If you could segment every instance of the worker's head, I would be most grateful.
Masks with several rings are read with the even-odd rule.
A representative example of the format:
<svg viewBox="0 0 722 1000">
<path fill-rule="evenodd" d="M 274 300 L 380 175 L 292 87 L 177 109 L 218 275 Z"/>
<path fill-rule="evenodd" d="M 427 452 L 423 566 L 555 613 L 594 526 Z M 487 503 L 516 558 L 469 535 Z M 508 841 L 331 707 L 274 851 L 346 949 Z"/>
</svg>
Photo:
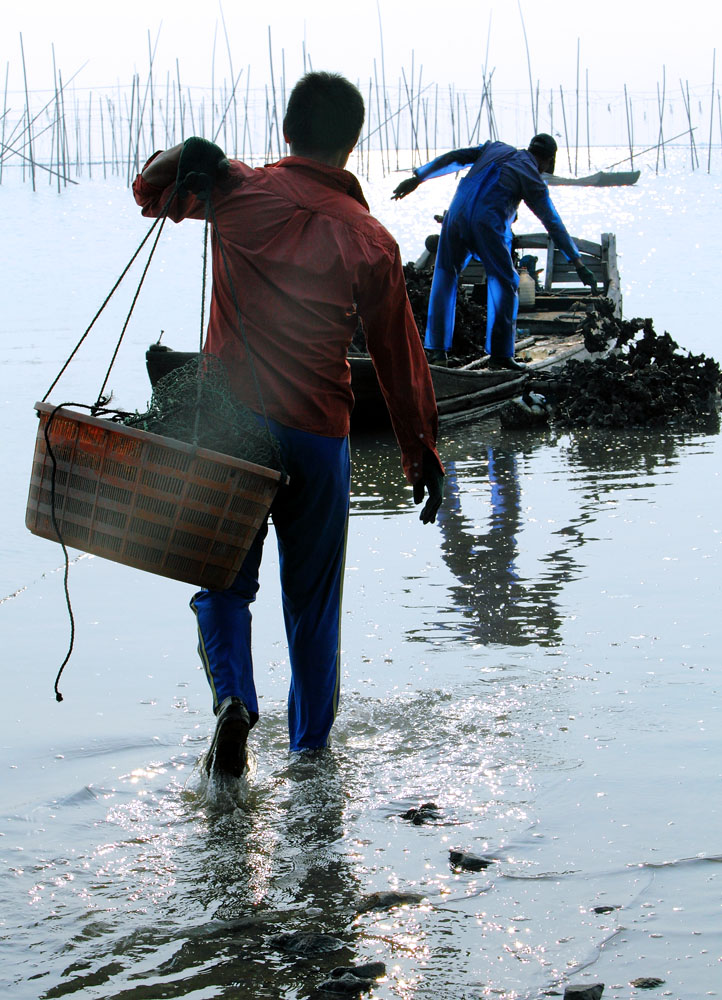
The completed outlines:
<svg viewBox="0 0 722 1000">
<path fill-rule="evenodd" d="M 359 137 L 365 116 L 364 101 L 358 89 L 341 75 L 324 72 L 309 72 L 297 82 L 290 95 L 283 124 L 284 138 L 291 148 L 292 154 L 319 160 L 338 166 L 344 166 Z"/>
<path fill-rule="evenodd" d="M 551 135 L 544 133 L 539 133 L 533 137 L 529 145 L 528 150 L 536 159 L 541 172 L 552 174 L 554 173 L 555 163 L 557 148 L 557 143 Z"/>
</svg>

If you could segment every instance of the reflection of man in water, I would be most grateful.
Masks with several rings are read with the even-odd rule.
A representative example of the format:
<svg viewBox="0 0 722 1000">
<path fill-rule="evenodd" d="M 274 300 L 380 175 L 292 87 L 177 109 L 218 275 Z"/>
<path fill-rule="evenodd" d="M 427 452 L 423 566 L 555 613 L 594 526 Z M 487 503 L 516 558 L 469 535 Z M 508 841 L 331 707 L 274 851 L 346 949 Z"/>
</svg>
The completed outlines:
<svg viewBox="0 0 722 1000">
<path fill-rule="evenodd" d="M 489 444 L 487 450 L 491 508 L 487 525 L 478 527 L 463 511 L 455 461 L 447 464 L 445 509 L 437 517 L 442 535 L 442 552 L 444 560 L 459 581 L 457 608 L 466 610 L 473 622 L 472 631 L 482 642 L 518 646 L 535 642 L 541 645 L 556 645 L 560 640 L 558 611 L 553 601 L 567 575 L 558 572 L 562 553 L 547 557 L 555 567 L 554 580 L 524 580 L 517 569 L 518 535 L 523 529 L 521 518 L 521 492 L 518 479 L 516 451 Z"/>
</svg>

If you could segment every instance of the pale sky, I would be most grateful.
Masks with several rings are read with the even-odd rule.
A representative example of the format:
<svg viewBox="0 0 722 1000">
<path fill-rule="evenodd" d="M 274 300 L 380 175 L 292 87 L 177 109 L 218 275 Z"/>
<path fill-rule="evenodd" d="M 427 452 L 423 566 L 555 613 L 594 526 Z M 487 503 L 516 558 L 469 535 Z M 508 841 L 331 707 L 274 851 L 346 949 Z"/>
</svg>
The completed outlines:
<svg viewBox="0 0 722 1000">
<path fill-rule="evenodd" d="M 279 79 L 283 56 L 288 87 L 303 71 L 303 44 L 314 68 L 338 71 L 367 87 L 375 68 L 381 77 L 380 9 L 387 84 L 395 86 L 403 70 L 411 84 L 412 51 L 417 82 L 420 69 L 423 83 L 452 84 L 461 89 L 480 89 L 483 64 L 494 70 L 494 90 L 529 92 L 529 76 L 518 0 L 468 0 L 378 0 L 330 3 L 326 0 L 271 0 L 267 3 L 224 0 L 223 9 L 235 74 L 251 65 L 251 85 L 269 82 L 268 28 L 272 31 L 274 71 Z M 65 81 L 86 62 L 74 85 L 88 88 L 128 83 L 136 70 L 144 81 L 148 72 L 149 33 L 156 50 L 155 65 L 157 78 L 175 77 L 177 59 L 183 86 L 211 86 L 215 34 L 215 83 L 231 77 L 219 0 L 189 3 L 184 0 L 126 0 L 110 5 L 93 0 L 29 0 L 2 0 L 2 32 L 0 38 L 0 86 L 8 69 L 9 104 L 17 104 L 23 86 L 20 37 L 22 31 L 29 89 L 39 90 L 52 85 L 52 45 Z M 581 87 L 585 87 L 588 70 L 590 91 L 655 91 L 665 65 L 668 86 L 679 91 L 681 78 L 696 93 L 711 89 L 713 50 L 717 50 L 716 87 L 722 85 L 722 6 L 707 0 L 689 0 L 675 7 L 653 0 L 576 0 L 520 0 L 530 52 L 532 79 L 544 90 L 576 87 L 578 43 Z"/>
</svg>

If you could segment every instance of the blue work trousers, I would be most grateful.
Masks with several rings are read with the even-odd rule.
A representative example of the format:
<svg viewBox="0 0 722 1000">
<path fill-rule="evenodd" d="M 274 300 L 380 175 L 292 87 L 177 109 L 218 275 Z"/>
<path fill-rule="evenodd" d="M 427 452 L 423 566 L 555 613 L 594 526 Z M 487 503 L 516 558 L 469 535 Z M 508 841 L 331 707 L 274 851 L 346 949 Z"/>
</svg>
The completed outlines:
<svg viewBox="0 0 722 1000">
<path fill-rule="evenodd" d="M 270 422 L 272 432 L 279 438 L 282 459 L 291 483 L 280 489 L 270 508 L 278 543 L 282 602 L 291 671 L 288 710 L 290 749 L 294 751 L 325 746 L 338 708 L 340 671 L 340 617 L 350 490 L 350 457 L 348 438 L 327 438 Z M 253 674 L 250 607 L 259 589 L 259 571 L 268 524 L 266 519 L 231 586 L 226 591 L 203 590 L 193 596 L 190 604 L 198 619 L 199 651 L 213 693 L 214 711 L 229 696 L 239 697 L 248 709 L 252 725 L 258 720 L 258 703 Z"/>
<path fill-rule="evenodd" d="M 449 352 L 453 341 L 458 280 L 473 255 L 482 261 L 487 275 L 487 304 L 486 351 L 495 358 L 513 358 L 516 333 L 519 277 L 514 267 L 511 254 L 511 231 L 500 232 L 495 228 L 476 220 L 470 224 L 447 216 L 443 224 L 438 248 L 431 288 L 424 345 L 428 349 L 442 349 Z"/>
</svg>

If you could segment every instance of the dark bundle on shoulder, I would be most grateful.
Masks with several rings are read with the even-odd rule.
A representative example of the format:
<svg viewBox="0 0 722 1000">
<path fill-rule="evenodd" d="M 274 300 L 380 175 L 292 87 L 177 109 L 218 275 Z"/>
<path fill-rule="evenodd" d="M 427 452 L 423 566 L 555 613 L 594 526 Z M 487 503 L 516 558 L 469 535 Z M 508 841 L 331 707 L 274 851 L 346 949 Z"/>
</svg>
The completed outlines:
<svg viewBox="0 0 722 1000">
<path fill-rule="evenodd" d="M 199 354 L 184 365 L 173 370 L 156 382 L 146 413 L 125 414 L 122 421 L 125 425 L 185 442 L 279 471 L 281 467 L 278 443 L 262 421 L 233 395 L 225 366 L 217 357 L 209 354 Z"/>
</svg>

